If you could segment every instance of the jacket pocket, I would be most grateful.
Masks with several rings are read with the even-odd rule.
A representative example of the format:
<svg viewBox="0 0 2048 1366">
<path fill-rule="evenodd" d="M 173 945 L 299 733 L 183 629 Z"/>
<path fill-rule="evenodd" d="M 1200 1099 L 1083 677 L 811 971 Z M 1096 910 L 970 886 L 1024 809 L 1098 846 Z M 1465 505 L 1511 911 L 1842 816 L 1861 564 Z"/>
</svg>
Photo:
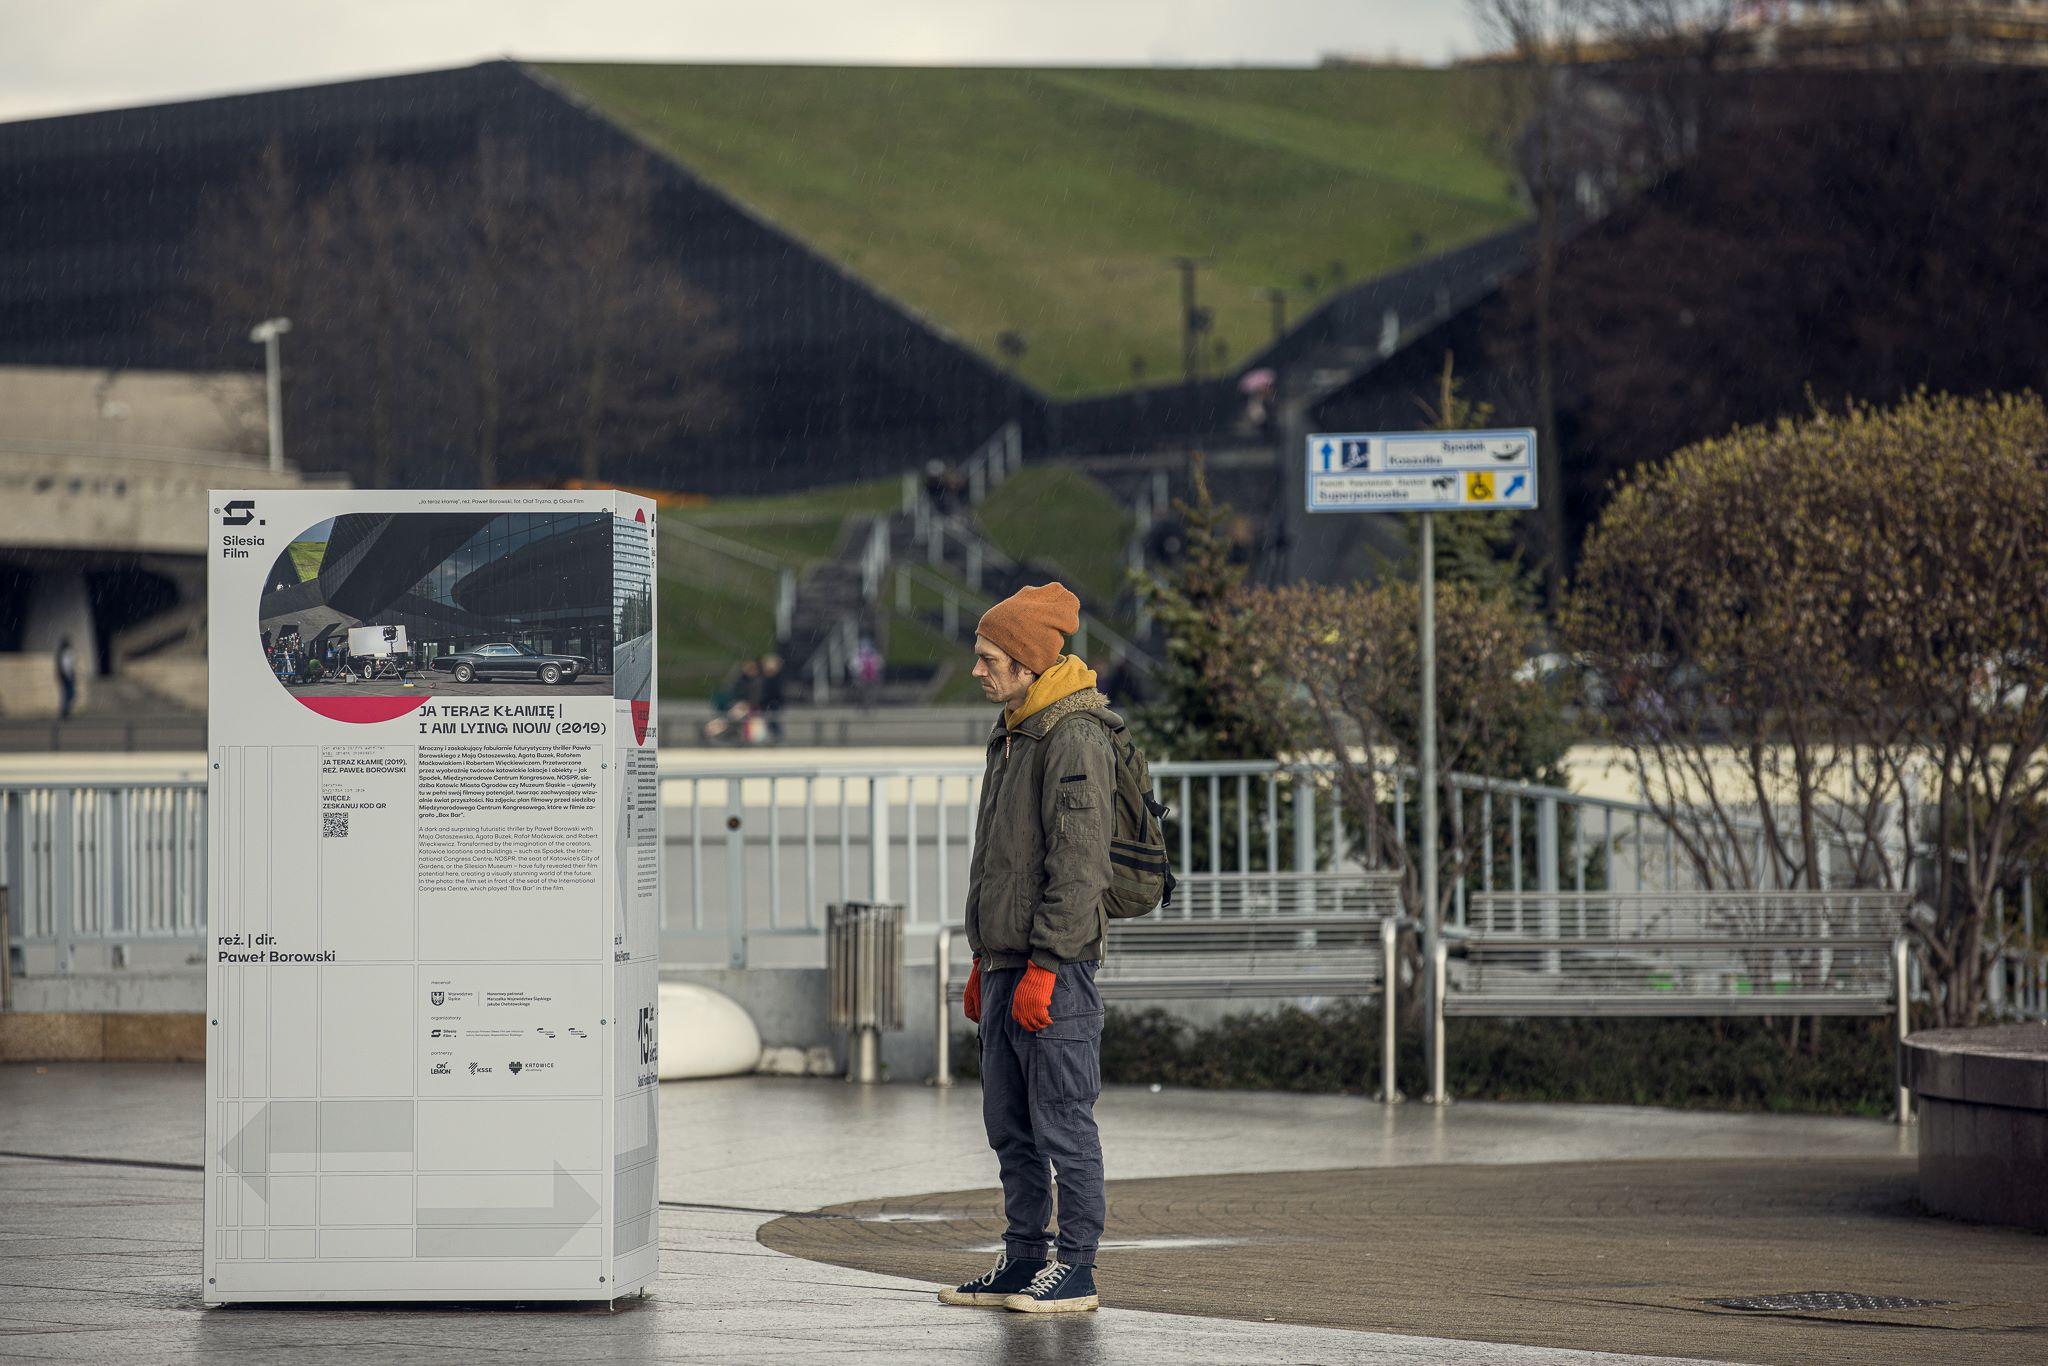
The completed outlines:
<svg viewBox="0 0 2048 1366">
<path fill-rule="evenodd" d="M 1092 831 L 1097 798 L 1095 793 L 1082 788 L 1073 790 L 1062 789 L 1058 794 L 1056 816 L 1058 834 L 1064 839 L 1076 839 L 1085 837 Z"/>
<path fill-rule="evenodd" d="M 1099 1042 L 1103 1031 L 1104 1012 L 1099 1008 L 1093 1011 L 1076 1013 L 1062 1018 L 1056 1015 L 1046 1027 L 1036 1032 L 1036 1037 L 1040 1039 L 1084 1041 L 1094 1043 Z"/>
<path fill-rule="evenodd" d="M 1028 954 L 1031 950 L 1031 928 L 1039 899 L 1033 889 L 1020 878 L 1004 888 L 1000 950 L 1017 954 Z"/>
<path fill-rule="evenodd" d="M 1100 1009 L 1054 1018 L 1048 1026 L 1032 1035 L 1030 1065 L 1033 1103 L 1048 1105 L 1093 1104 L 1101 1089 L 1100 1042 L 1104 1016 Z"/>
</svg>

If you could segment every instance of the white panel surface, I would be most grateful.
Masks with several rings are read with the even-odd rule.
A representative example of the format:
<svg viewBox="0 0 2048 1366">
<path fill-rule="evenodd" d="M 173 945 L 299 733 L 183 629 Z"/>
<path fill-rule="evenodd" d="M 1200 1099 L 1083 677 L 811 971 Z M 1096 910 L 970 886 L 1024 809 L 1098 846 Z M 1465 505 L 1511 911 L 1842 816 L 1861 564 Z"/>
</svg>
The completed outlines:
<svg viewBox="0 0 2048 1366">
<path fill-rule="evenodd" d="M 207 1121 L 203 1292 L 206 1302 L 325 1300 L 617 1299 L 653 1279 L 656 1259 L 659 842 L 652 504 L 614 492 L 256 490 L 214 492 L 209 532 L 210 800 Z M 374 662 L 347 647 L 351 631 L 392 625 L 400 635 Z M 457 671 L 453 663 L 487 650 L 491 668 Z"/>
</svg>

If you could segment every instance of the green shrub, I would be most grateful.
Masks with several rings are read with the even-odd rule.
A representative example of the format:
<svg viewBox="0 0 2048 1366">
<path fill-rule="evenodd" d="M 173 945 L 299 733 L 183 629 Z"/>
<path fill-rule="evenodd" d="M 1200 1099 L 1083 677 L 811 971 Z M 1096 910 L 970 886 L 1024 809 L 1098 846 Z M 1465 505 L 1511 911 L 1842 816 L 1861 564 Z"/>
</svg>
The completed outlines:
<svg viewBox="0 0 2048 1366">
<path fill-rule="evenodd" d="M 1889 1113 L 1896 1068 L 1889 1020 L 1828 1020 L 1808 1046 L 1789 1047 L 1784 1021 L 1681 1019 L 1453 1019 L 1447 1022 L 1447 1082 L 1453 1098 L 1507 1101 L 1601 1103 L 1744 1111 L 1796 1111 L 1877 1115 Z M 1380 1017 L 1376 1004 L 1351 1001 L 1311 1012 L 1290 1006 L 1273 1012 L 1229 1016 L 1213 1026 L 1196 1026 L 1159 1008 L 1108 1011 L 1101 1053 L 1105 1083 L 1363 1094 L 1378 1088 Z M 1404 1033 L 1397 1042 L 1400 1085 L 1411 1097 L 1422 1093 L 1425 1075 L 1420 1036 Z M 978 1077 L 978 1057 L 972 1033 L 955 1037 L 955 1076 Z"/>
</svg>

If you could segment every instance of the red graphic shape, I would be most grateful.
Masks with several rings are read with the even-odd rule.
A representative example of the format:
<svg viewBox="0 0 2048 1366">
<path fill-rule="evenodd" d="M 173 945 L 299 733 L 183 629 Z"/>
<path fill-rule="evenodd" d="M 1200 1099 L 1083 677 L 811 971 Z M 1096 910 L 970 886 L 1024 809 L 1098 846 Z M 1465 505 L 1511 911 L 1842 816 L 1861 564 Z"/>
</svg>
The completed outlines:
<svg viewBox="0 0 2048 1366">
<path fill-rule="evenodd" d="M 306 707 L 327 718 L 352 723 L 375 723 L 395 719 L 411 712 L 429 699 L 427 694 L 415 696 L 377 696 L 357 697 L 301 696 L 296 699 Z"/>
<path fill-rule="evenodd" d="M 634 521 L 644 523 L 646 520 L 644 509 L 636 508 Z"/>
<path fill-rule="evenodd" d="M 651 700 L 633 700 L 629 703 L 635 735 L 636 744 L 644 745 L 649 727 L 651 711 Z"/>
</svg>

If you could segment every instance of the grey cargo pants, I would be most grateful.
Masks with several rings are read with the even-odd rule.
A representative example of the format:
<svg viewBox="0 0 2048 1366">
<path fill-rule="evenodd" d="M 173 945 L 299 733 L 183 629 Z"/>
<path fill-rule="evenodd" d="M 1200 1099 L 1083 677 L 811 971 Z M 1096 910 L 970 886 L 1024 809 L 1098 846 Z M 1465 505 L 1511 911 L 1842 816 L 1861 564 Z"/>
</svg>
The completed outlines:
<svg viewBox="0 0 2048 1366">
<path fill-rule="evenodd" d="M 1051 1001 L 1052 1024 L 1034 1034 L 1011 1019 L 1011 998 L 1024 969 L 1000 969 L 982 974 L 980 1039 L 984 1121 L 990 1146 L 998 1156 L 1006 1215 L 1005 1250 L 1014 1259 L 1043 1259 L 1052 1209 L 1052 1172 L 1058 1175 L 1058 1260 L 1071 1265 L 1094 1265 L 1105 1216 L 1101 1146 L 1092 1111 L 1101 1086 L 1100 1049 L 1104 1007 L 1094 981 L 1096 962 L 1061 964 Z"/>
</svg>

